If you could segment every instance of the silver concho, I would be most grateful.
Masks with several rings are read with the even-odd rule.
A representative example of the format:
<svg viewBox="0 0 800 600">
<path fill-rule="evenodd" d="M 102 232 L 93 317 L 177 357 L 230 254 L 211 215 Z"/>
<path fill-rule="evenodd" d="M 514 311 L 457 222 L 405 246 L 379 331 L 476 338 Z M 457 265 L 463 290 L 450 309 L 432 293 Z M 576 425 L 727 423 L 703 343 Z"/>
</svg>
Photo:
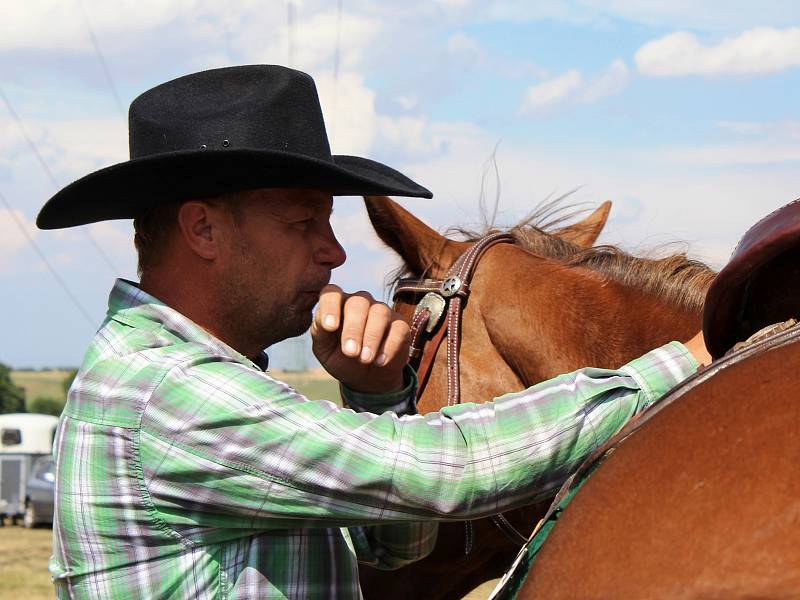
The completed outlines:
<svg viewBox="0 0 800 600">
<path fill-rule="evenodd" d="M 441 317 L 446 307 L 446 301 L 442 296 L 435 292 L 428 292 L 415 307 L 414 318 L 422 310 L 426 308 L 430 311 L 430 316 L 426 324 L 426 331 L 430 333 L 435 328 Z"/>
<path fill-rule="evenodd" d="M 463 284 L 461 279 L 457 276 L 453 276 L 446 279 L 441 285 L 440 290 L 443 297 L 448 298 L 456 294 L 461 288 Z"/>
</svg>

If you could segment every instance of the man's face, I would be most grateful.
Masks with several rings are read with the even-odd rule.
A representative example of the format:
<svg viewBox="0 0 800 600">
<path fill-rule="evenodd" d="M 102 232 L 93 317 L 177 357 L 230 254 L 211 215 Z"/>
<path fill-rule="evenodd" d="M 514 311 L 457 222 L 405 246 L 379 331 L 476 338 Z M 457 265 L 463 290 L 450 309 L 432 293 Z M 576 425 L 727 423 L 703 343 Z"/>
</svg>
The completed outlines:
<svg viewBox="0 0 800 600">
<path fill-rule="evenodd" d="M 331 228 L 332 196 L 326 192 L 298 189 L 261 189 L 242 193 L 230 218 L 230 232 L 224 255 L 220 263 L 220 299 L 227 328 L 236 333 L 236 339 L 246 339 L 262 349 L 284 339 L 299 335 L 308 329 L 312 320 L 312 309 L 318 300 L 320 289 L 329 282 L 332 269 L 342 265 L 346 257 Z"/>
</svg>

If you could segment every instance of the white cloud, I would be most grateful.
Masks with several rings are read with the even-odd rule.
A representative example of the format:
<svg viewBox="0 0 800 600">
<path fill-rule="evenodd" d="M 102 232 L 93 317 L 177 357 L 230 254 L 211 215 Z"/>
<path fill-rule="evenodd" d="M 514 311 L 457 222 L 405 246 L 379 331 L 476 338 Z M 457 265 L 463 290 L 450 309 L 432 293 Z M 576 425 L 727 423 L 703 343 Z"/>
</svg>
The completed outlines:
<svg viewBox="0 0 800 600">
<path fill-rule="evenodd" d="M 96 35 L 112 39 L 118 35 L 133 36 L 138 32 L 167 24 L 179 15 L 191 13 L 198 3 L 194 0 L 173 0 L 167 3 L 160 0 L 143 0 L 115 2 L 106 2 L 102 0 L 77 0 L 73 2 L 65 2 L 58 0 L 29 0 L 25 2 L 3 2 L 3 17 L 0 21 L 0 50 L 25 48 L 39 50 L 56 49 L 83 52 L 91 52 L 92 46 L 84 10 Z M 78 2 L 84 2 L 82 9 Z"/>
<path fill-rule="evenodd" d="M 130 222 L 121 223 L 117 221 L 106 221 L 88 225 L 87 232 L 96 244 L 102 248 L 103 252 L 111 257 L 115 267 L 120 268 L 126 267 L 129 272 L 134 262 L 135 251 L 134 251 L 132 226 Z"/>
<path fill-rule="evenodd" d="M 34 223 L 28 220 L 22 212 L 18 210 L 9 211 L 8 209 L 0 208 L 0 270 L 3 270 L 11 264 L 14 257 L 28 242 L 25 233 L 32 239 L 36 236 L 37 230 Z"/>
<path fill-rule="evenodd" d="M 625 88 L 629 79 L 629 71 L 623 60 L 617 59 L 612 62 L 606 70 L 594 78 L 587 81 L 578 70 L 574 69 L 552 79 L 528 88 L 523 99 L 520 109 L 521 114 L 540 112 L 560 105 L 573 104 L 589 104 L 619 93 Z"/>
<path fill-rule="evenodd" d="M 522 113 L 534 112 L 560 104 L 574 95 L 582 86 L 584 82 L 582 75 L 578 70 L 573 69 L 548 81 L 529 87 L 526 92 L 520 109 Z"/>
<path fill-rule="evenodd" d="M 385 142 L 400 151 L 417 156 L 434 153 L 440 149 L 443 141 L 437 139 L 430 129 L 427 119 L 420 117 L 391 117 L 381 116 L 378 122 L 379 126 L 380 142 Z"/>
<path fill-rule="evenodd" d="M 622 21 L 643 24 L 650 27 L 703 29 L 709 31 L 727 31 L 750 27 L 753 23 L 780 26 L 788 22 L 797 22 L 800 13 L 797 3 L 785 0 L 763 0 L 756 2 L 749 0 L 727 0 L 724 5 L 719 2 L 698 2 L 694 0 L 587 0 L 542 0 L 535 2 L 528 0 L 486 0 L 479 4 L 483 17 L 501 22 L 520 23 L 550 20 L 565 22 L 574 25 L 604 28 L 615 27 L 613 21 Z"/>
<path fill-rule="evenodd" d="M 58 51 L 73 55 L 93 56 L 95 49 L 90 36 L 93 32 L 114 74 L 142 68 L 135 63 L 148 64 L 154 60 L 163 61 L 166 54 L 174 62 L 181 54 L 180 48 L 192 50 L 185 58 L 197 69 L 221 66 L 233 63 L 290 63 L 290 41 L 292 45 L 292 65 L 303 70 L 330 68 L 338 48 L 340 69 L 350 69 L 359 63 L 383 28 L 382 19 L 368 16 L 366 11 L 345 10 L 340 16 L 330 3 L 319 0 L 294 3 L 296 16 L 292 29 L 288 26 L 286 4 L 266 7 L 261 0 L 232 0 L 222 3 L 212 0 L 121 0 L 113 2 L 98 0 L 76 0 L 69 2 L 54 0 L 32 0 L 23 3 L 6 1 L 0 21 L 0 51 L 31 50 L 38 52 Z"/>
<path fill-rule="evenodd" d="M 724 121 L 714 124 L 720 131 L 728 134 L 728 140 L 715 143 L 697 143 L 690 146 L 670 147 L 657 152 L 661 160 L 698 167 L 726 167 L 791 165 L 800 162 L 800 121 L 779 120 L 770 122 L 739 121 Z"/>
<path fill-rule="evenodd" d="M 722 121 L 716 123 L 715 126 L 721 130 L 730 132 L 739 135 L 756 135 L 766 132 L 767 124 L 759 122 L 746 122 Z"/>
<path fill-rule="evenodd" d="M 377 250 L 384 247 L 371 225 L 365 210 L 360 210 L 347 214 L 341 214 L 337 206 L 331 220 L 333 228 L 339 240 L 343 245 L 350 246 L 362 245 L 371 250 Z"/>
<path fill-rule="evenodd" d="M 331 73 L 325 73 L 316 77 L 332 151 L 336 154 L 370 155 L 379 146 L 382 155 L 413 156 L 417 158 L 433 156 L 443 151 L 447 145 L 453 131 L 452 124 L 430 123 L 427 118 L 409 115 L 399 116 L 390 116 L 378 113 L 375 106 L 375 94 L 366 84 L 362 76 L 355 73 L 341 74 L 337 85 Z"/>
<path fill-rule="evenodd" d="M 291 32 L 282 13 L 280 21 L 270 24 L 269 35 L 265 35 L 264 23 L 258 17 L 242 23 L 232 36 L 231 42 L 235 49 L 243 55 L 245 59 L 257 62 L 288 62 L 289 37 L 292 32 L 293 56 L 293 67 L 305 70 L 313 70 L 332 65 L 338 42 L 340 55 L 340 68 L 351 70 L 361 62 L 368 49 L 384 28 L 380 20 L 349 12 L 343 14 L 340 22 L 336 11 L 313 11 L 307 10 L 298 12 L 298 18 Z"/>
<path fill-rule="evenodd" d="M 377 116 L 375 106 L 375 93 L 365 85 L 363 76 L 353 72 L 340 74 L 337 82 L 332 73 L 328 72 L 315 77 L 332 151 L 336 154 L 344 154 L 363 155 L 368 153 L 375 139 L 377 126 Z"/>
<path fill-rule="evenodd" d="M 46 142 L 44 146 L 53 156 L 53 168 L 67 177 L 76 177 L 105 166 L 128 159 L 128 143 L 127 124 L 123 117 L 117 118 L 85 119 L 75 119 L 53 122 L 38 122 L 34 126 L 46 132 Z"/>
<path fill-rule="evenodd" d="M 781 0 L 761 0 L 757 2 L 750 0 L 725 0 L 725 2 L 688 0 L 582 0 L 578 5 L 605 15 L 658 27 L 684 27 L 711 30 L 734 30 L 751 26 L 755 23 L 780 25 L 788 22 L 797 21 L 797 4 L 791 1 Z"/>
<path fill-rule="evenodd" d="M 128 159 L 128 145 L 126 124 L 123 117 L 94 119 L 84 118 L 61 120 L 26 119 L 23 123 L 28 136 L 47 167 L 61 185 L 98 168 Z M 7 120 L 0 122 L 0 150 L 13 167 L 12 176 L 21 174 L 20 165 L 24 163 L 35 163 L 36 176 L 46 181 L 48 177 L 39 164 L 34 154 L 21 132 L 17 123 Z"/>
<path fill-rule="evenodd" d="M 769 141 L 761 141 L 752 143 L 735 143 L 708 145 L 699 147 L 679 148 L 666 151 L 663 156 L 672 162 L 688 164 L 695 166 L 732 166 L 755 165 L 769 165 L 800 162 L 800 147 L 796 144 L 779 144 Z"/>
<path fill-rule="evenodd" d="M 439 4 L 447 7 L 454 8 L 462 8 L 473 5 L 474 0 L 434 0 L 436 4 Z"/>
<path fill-rule="evenodd" d="M 396 101 L 401 108 L 408 111 L 414 109 L 418 105 L 419 101 L 418 97 L 414 94 L 409 94 L 407 95 L 401 95 L 396 98 Z"/>
<path fill-rule="evenodd" d="M 629 69 L 622 60 L 618 59 L 612 62 L 605 72 L 601 74 L 587 85 L 582 95 L 581 101 L 587 103 L 591 103 L 606 97 L 618 94 L 624 89 L 628 82 L 629 78 Z"/>
<path fill-rule="evenodd" d="M 452 55 L 462 57 L 466 60 L 470 61 L 473 65 L 482 63 L 486 59 L 486 54 L 478 40 L 473 37 L 467 35 L 459 32 L 452 35 L 448 38 L 446 45 L 447 51 Z"/>
<path fill-rule="evenodd" d="M 23 150 L 27 153 L 30 149 L 26 137 L 42 152 L 50 145 L 72 146 L 83 154 L 117 160 L 120 156 L 120 146 L 127 151 L 127 120 L 124 116 L 98 117 L 76 116 L 74 112 L 61 119 L 59 111 L 52 108 L 54 104 L 59 108 L 58 103 L 48 91 L 41 91 L 39 97 L 31 97 L 22 89 L 15 89 L 13 94 L 6 92 L 19 119 L 11 119 L 4 103 L 0 102 L 0 153 L 14 153 Z M 42 102 L 42 95 L 46 94 L 46 101 Z M 89 107 L 84 114 L 90 112 L 92 107 Z"/>
<path fill-rule="evenodd" d="M 800 27 L 781 29 L 759 27 L 745 32 L 736 37 L 726 38 L 716 45 L 704 46 L 692 33 L 676 32 L 647 43 L 636 52 L 635 59 L 638 69 L 642 74 L 658 77 L 669 77 L 691 75 L 713 76 L 736 75 L 756 75 L 773 73 L 800 66 Z"/>
<path fill-rule="evenodd" d="M 774 122 L 724 121 L 716 123 L 716 127 L 724 131 L 730 132 L 740 136 L 746 136 L 750 137 L 759 136 L 768 136 L 771 138 L 779 140 L 796 140 L 800 139 L 800 121 L 795 121 L 787 120 Z"/>
</svg>

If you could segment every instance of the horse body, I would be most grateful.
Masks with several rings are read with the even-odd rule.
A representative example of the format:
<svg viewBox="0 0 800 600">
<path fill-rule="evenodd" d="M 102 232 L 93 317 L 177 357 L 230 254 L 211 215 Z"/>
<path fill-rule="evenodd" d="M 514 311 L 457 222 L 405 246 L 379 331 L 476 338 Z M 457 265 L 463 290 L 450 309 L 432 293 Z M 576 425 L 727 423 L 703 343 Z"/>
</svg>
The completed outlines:
<svg viewBox="0 0 800 600">
<path fill-rule="evenodd" d="M 625 258 L 610 251 L 585 254 L 603 227 L 608 206 L 581 222 L 550 235 L 533 227 L 518 231 L 517 243 L 496 245 L 485 254 L 476 269 L 464 309 L 460 353 L 462 402 L 482 402 L 504 393 L 520 390 L 562 373 L 588 366 L 615 368 L 668 341 L 688 339 L 700 328 L 701 295 L 714 274 L 679 257 L 666 267 L 671 272 L 660 279 L 686 279 L 672 287 L 697 287 L 696 299 L 687 300 L 682 290 L 665 297 L 663 286 L 637 283 L 642 279 L 614 275 L 614 262 L 627 261 L 639 269 L 648 259 Z M 361 584 L 366 598 L 457 598 L 484 581 L 500 576 L 519 550 L 486 519 L 473 520 L 472 548 L 470 552 L 463 523 L 441 523 L 436 549 L 429 557 L 391 573 L 362 567 Z M 378 235 L 401 256 L 412 275 L 440 278 L 469 244 L 446 239 L 386 198 L 367 199 L 367 208 Z M 447 404 L 445 344 L 439 348 L 418 405 L 420 413 L 438 410 Z M 506 517 L 522 534 L 529 534 L 548 506 L 544 503 L 506 512 Z M 397 309 L 409 318 L 415 306 L 408 301 L 398 303 Z"/>
<path fill-rule="evenodd" d="M 566 507 L 538 555 L 518 597 L 526 598 L 782 598 L 797 597 L 800 582 L 800 483 L 795 475 L 800 456 L 800 436 L 795 428 L 800 421 L 800 404 L 796 400 L 800 375 L 786 365 L 800 365 L 800 331 L 796 328 L 767 342 L 767 348 L 737 361 L 731 356 L 719 365 L 673 391 L 635 433 L 616 446 Z"/>
</svg>

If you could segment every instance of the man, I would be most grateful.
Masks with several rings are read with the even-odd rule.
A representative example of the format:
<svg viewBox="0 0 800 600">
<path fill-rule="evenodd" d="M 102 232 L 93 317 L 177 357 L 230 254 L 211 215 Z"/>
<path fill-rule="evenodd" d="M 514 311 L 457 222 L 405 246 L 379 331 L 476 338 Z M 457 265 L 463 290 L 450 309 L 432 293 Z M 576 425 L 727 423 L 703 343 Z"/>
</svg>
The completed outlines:
<svg viewBox="0 0 800 600">
<path fill-rule="evenodd" d="M 88 175 L 53 196 L 38 216 L 39 227 L 57 228 L 116 218 L 134 218 L 141 283 L 118 281 L 111 292 L 108 315 L 92 343 L 71 390 L 56 438 L 57 473 L 53 555 L 50 567 L 60 598 L 358 598 L 357 561 L 392 569 L 427 555 L 435 543 L 437 519 L 478 517 L 524 504 L 552 492 L 584 456 L 706 359 L 701 339 L 667 345 L 616 371 L 585 370 L 484 405 L 464 404 L 422 417 L 414 414 L 415 374 L 406 365 L 409 329 L 399 316 L 364 292 L 351 295 L 328 283 L 332 271 L 346 260 L 329 224 L 333 195 L 384 194 L 431 197 L 428 191 L 385 165 L 355 157 L 331 156 L 313 82 L 307 75 L 274 65 L 210 70 L 165 83 L 134 100 L 130 112 L 131 160 Z M 266 373 L 265 347 L 310 328 L 319 362 L 341 383 L 350 410 L 308 400 Z"/>
</svg>

